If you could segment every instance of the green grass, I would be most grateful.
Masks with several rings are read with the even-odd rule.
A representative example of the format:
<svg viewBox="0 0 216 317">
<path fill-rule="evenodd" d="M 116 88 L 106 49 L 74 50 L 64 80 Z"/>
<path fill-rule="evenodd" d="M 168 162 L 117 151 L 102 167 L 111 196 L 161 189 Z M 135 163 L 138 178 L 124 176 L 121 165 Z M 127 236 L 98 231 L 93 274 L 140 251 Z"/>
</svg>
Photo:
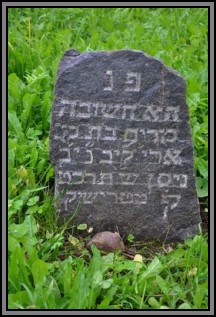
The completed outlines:
<svg viewBox="0 0 216 317">
<path fill-rule="evenodd" d="M 63 243 L 63 237 L 59 235 L 47 235 L 45 240 L 34 238 L 37 231 L 37 225 L 32 216 L 27 216 L 25 222 L 20 225 L 14 225 L 9 234 L 16 231 L 20 233 L 9 239 L 9 257 L 10 261 L 9 274 L 9 308 L 14 308 L 63 309 L 206 309 L 208 298 L 208 246 L 203 236 L 197 236 L 192 240 L 187 240 L 184 244 L 180 244 L 166 255 L 158 254 L 151 260 L 145 259 L 141 262 L 125 259 L 122 255 L 111 253 L 103 256 L 94 246 L 92 256 L 84 249 L 79 257 L 73 255 L 73 248 L 69 248 L 71 255 L 68 254 L 64 260 L 54 259 Z"/>
<path fill-rule="evenodd" d="M 74 246 L 75 238 L 69 241 L 64 227 L 58 228 L 53 201 L 54 170 L 49 161 L 49 138 L 50 118 L 56 70 L 61 57 L 67 48 L 75 48 L 79 51 L 129 49 L 142 50 L 148 54 L 160 59 L 167 65 L 175 69 L 187 80 L 187 95 L 194 146 L 196 181 L 198 196 L 206 201 L 208 196 L 208 57 L 207 43 L 208 25 L 207 9 L 200 8 L 184 9 L 117 8 L 113 9 L 107 8 L 90 9 L 80 8 L 10 8 L 8 20 L 9 27 L 8 44 L 8 204 L 8 228 L 9 308 L 38 308 L 42 309 L 55 308 L 72 308 L 163 309 L 191 309 L 208 308 L 207 237 L 200 235 L 177 246 L 169 253 L 158 252 L 149 260 L 145 258 L 145 249 L 141 248 L 136 251 L 144 256 L 144 263 L 137 263 L 119 254 L 102 255 L 95 249 L 92 256 L 83 246 L 81 238 Z M 65 247 L 67 241 L 70 247 Z"/>
</svg>

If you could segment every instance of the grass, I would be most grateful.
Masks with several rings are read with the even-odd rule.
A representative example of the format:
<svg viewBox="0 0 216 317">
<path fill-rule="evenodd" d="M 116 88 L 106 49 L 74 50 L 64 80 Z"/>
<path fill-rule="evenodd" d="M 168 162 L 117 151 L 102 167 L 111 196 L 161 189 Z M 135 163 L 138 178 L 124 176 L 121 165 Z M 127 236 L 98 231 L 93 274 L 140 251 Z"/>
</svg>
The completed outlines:
<svg viewBox="0 0 216 317">
<path fill-rule="evenodd" d="M 14 309 L 18 308 L 57 309 L 206 309 L 208 297 L 208 267 L 207 263 L 208 255 L 207 243 L 204 237 L 198 235 L 192 240 L 188 240 L 183 244 L 179 244 L 175 249 L 169 248 L 166 254 L 159 253 L 149 260 L 145 258 L 138 261 L 125 259 L 123 255 L 111 253 L 103 256 L 96 248 L 92 246 L 93 256 L 83 248 L 79 257 L 74 256 L 74 248 L 70 246 L 70 253 L 64 259 L 54 259 L 64 243 L 61 235 L 47 236 L 45 241 L 29 241 L 29 231 L 37 232 L 37 226 L 34 221 L 30 224 L 30 216 L 24 223 L 28 228 L 26 234 L 18 238 L 15 244 L 9 242 L 10 262 L 9 279 L 10 283 L 9 292 L 9 307 Z M 30 246 L 27 259 L 25 252 Z M 20 240 L 25 248 L 20 247 Z"/>
<path fill-rule="evenodd" d="M 104 255 L 93 247 L 93 255 L 84 248 L 84 240 L 90 238 L 86 230 L 86 239 L 66 233 L 66 226 L 58 227 L 53 202 L 54 170 L 49 161 L 49 138 L 50 118 L 56 70 L 61 57 L 67 48 L 75 48 L 80 51 L 123 49 L 127 48 L 143 50 L 148 54 L 160 59 L 167 65 L 175 69 L 187 80 L 187 94 L 194 145 L 196 182 L 198 196 L 206 203 L 208 196 L 208 54 L 207 46 L 208 38 L 208 11 L 203 8 L 156 8 L 93 8 L 10 8 L 8 14 L 8 209 L 8 304 L 10 309 L 144 309 L 208 309 L 208 247 L 207 236 L 200 234 L 184 243 L 173 246 L 160 245 L 150 258 L 146 256 L 146 245 L 138 245 L 136 252 L 144 257 L 139 263 L 116 252 Z M 127 241 L 129 245 L 133 243 L 130 236 Z"/>
</svg>

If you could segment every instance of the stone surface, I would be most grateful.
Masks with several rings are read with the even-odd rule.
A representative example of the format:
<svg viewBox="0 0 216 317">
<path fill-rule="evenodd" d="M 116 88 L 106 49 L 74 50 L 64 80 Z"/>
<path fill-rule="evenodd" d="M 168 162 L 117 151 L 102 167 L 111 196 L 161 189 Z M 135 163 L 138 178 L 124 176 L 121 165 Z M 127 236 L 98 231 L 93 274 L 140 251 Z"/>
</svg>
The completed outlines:
<svg viewBox="0 0 216 317">
<path fill-rule="evenodd" d="M 120 233 L 115 232 L 105 231 L 104 232 L 100 232 L 95 235 L 87 244 L 87 248 L 90 249 L 92 245 L 95 245 L 99 250 L 111 252 L 116 250 L 123 251 L 125 250 L 125 246 L 119 234 Z"/>
<path fill-rule="evenodd" d="M 150 57 L 139 51 L 124 50 L 118 51 L 78 53 L 75 49 L 66 52 L 59 65 L 55 89 L 55 95 L 52 113 L 50 141 L 50 158 L 55 167 L 55 185 L 56 207 L 62 219 L 67 219 L 79 208 L 75 223 L 85 223 L 94 228 L 94 232 L 118 230 L 122 236 L 131 233 L 139 240 L 161 239 L 167 242 L 182 240 L 196 234 L 200 218 L 198 202 L 194 181 L 194 173 L 193 148 L 188 115 L 188 109 L 185 99 L 185 81 L 178 73 L 166 67 L 158 60 Z"/>
</svg>

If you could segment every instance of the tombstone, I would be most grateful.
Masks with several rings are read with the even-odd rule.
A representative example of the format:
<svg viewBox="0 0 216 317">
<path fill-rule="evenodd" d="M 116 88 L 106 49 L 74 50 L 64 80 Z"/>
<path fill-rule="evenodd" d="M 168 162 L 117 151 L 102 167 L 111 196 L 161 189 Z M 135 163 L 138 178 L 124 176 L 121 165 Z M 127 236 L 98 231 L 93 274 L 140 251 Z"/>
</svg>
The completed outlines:
<svg viewBox="0 0 216 317">
<path fill-rule="evenodd" d="M 50 157 L 55 169 L 55 187 L 56 207 L 61 219 L 68 219 L 79 209 L 77 217 L 73 220 L 75 224 L 84 223 L 94 228 L 94 233 L 107 230 L 114 231 L 118 230 L 122 237 L 132 233 L 137 240 L 153 240 L 157 239 L 168 242 L 184 240 L 195 235 L 201 221 L 195 183 L 192 139 L 189 124 L 188 109 L 185 98 L 185 82 L 181 76 L 158 60 L 145 55 L 142 51 L 127 50 L 102 52 L 88 52 L 80 54 L 73 49 L 66 52 L 61 61 L 58 69 L 52 113 L 50 141 Z"/>
</svg>

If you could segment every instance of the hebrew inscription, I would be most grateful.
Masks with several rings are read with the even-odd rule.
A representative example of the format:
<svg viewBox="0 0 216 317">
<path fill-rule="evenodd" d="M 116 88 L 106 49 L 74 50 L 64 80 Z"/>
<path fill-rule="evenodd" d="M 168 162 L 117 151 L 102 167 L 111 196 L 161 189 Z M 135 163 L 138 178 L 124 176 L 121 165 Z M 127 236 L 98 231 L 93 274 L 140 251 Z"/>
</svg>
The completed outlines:
<svg viewBox="0 0 216 317">
<path fill-rule="evenodd" d="M 80 210 L 75 222 L 83 222 L 94 228 L 95 232 L 102 230 L 118 230 L 122 235 L 132 233 L 139 239 L 165 239 L 169 241 L 181 240 L 195 235 L 200 218 L 194 181 L 193 160 L 193 147 L 189 125 L 188 110 L 185 100 L 185 82 L 179 74 L 163 65 L 160 61 L 147 56 L 143 52 L 126 50 L 110 52 L 91 52 L 80 54 L 71 50 L 66 53 L 60 63 L 57 77 L 52 115 L 50 139 L 50 158 L 55 167 L 55 185 L 56 207 L 62 218 L 67 218 L 79 208 Z"/>
</svg>

